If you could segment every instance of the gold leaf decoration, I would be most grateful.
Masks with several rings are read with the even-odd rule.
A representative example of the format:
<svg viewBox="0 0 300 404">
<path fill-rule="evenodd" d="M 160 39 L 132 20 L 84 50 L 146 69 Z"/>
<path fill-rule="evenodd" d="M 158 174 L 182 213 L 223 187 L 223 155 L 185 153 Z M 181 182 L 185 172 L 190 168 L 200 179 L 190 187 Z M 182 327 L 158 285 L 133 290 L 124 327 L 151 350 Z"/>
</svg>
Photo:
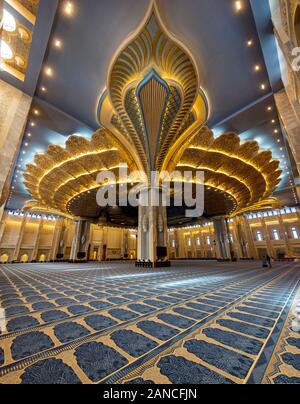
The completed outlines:
<svg viewBox="0 0 300 404">
<path fill-rule="evenodd" d="M 112 135 L 109 131 L 101 129 L 92 136 L 91 140 L 78 136 L 72 136 L 67 140 L 64 148 L 59 146 L 51 145 L 46 152 L 35 156 L 34 164 L 28 164 L 26 172 L 24 174 L 24 183 L 29 192 L 36 199 L 25 206 L 29 210 L 31 206 L 35 209 L 41 208 L 46 210 L 59 212 L 61 215 L 72 216 L 72 212 L 68 210 L 68 206 L 73 199 L 88 191 L 96 189 L 100 187 L 96 180 L 97 174 L 102 170 L 112 170 L 117 172 L 118 168 L 127 166 L 131 172 L 138 169 L 128 152 L 119 145 L 117 149 Z"/>
<path fill-rule="evenodd" d="M 224 198 L 228 198 L 228 195 L 235 199 L 236 205 L 228 209 L 227 215 L 235 215 L 259 204 L 264 204 L 264 200 L 272 194 L 281 180 L 282 171 L 279 168 L 279 161 L 272 159 L 272 154 L 270 151 L 260 150 L 258 143 L 254 141 L 250 141 L 240 144 L 240 140 L 238 135 L 234 133 L 226 133 L 215 139 L 212 132 L 209 128 L 201 128 L 190 142 L 180 149 L 174 156 L 172 163 L 165 167 L 168 170 L 172 170 L 176 165 L 176 169 L 182 172 L 190 170 L 197 171 L 195 170 L 204 171 L 206 187 L 219 190 L 220 192 L 224 192 Z"/>
<path fill-rule="evenodd" d="M 130 37 L 117 53 L 111 65 L 108 77 L 107 94 L 101 98 L 99 109 L 99 123 L 111 131 L 125 144 L 129 142 L 139 157 L 145 172 L 150 173 L 150 168 L 160 170 L 171 145 L 178 140 L 194 125 L 201 127 L 207 119 L 208 107 L 205 95 L 200 90 L 200 80 L 194 59 L 186 47 L 171 35 L 164 26 L 155 3 L 151 1 L 151 6 L 144 21 L 136 33 Z"/>
</svg>

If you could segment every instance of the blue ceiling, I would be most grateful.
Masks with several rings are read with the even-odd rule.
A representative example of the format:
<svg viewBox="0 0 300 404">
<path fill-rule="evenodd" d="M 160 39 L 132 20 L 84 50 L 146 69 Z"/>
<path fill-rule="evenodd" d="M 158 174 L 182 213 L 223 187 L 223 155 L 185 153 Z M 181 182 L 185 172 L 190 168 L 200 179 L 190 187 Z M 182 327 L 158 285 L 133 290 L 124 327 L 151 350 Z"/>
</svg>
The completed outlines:
<svg viewBox="0 0 300 404">
<path fill-rule="evenodd" d="M 274 102 L 273 92 L 281 89 L 280 71 L 276 45 L 272 29 L 269 0 L 242 0 L 243 10 L 237 14 L 233 0 L 158 0 L 161 15 L 168 29 L 192 51 L 197 63 L 201 79 L 201 84 L 207 95 L 210 103 L 210 115 L 208 125 L 214 129 L 217 135 L 222 130 L 236 131 L 242 135 L 242 139 L 257 139 L 263 148 L 270 148 L 276 157 L 287 162 L 289 171 L 293 171 L 290 164 Z M 34 34 L 34 41 L 28 78 L 36 77 L 36 69 L 42 65 L 33 56 L 45 54 L 43 66 L 52 68 L 53 73 L 52 77 L 46 76 L 44 67 L 40 71 L 33 107 L 40 111 L 40 116 L 29 116 L 29 125 L 26 129 L 17 169 L 22 171 L 35 152 L 42 152 L 51 143 L 64 143 L 66 137 L 74 133 L 80 133 L 90 136 L 99 126 L 96 114 L 99 98 L 106 86 L 108 67 L 117 49 L 127 36 L 136 29 L 144 17 L 149 5 L 149 0 L 96 0 L 72 1 L 75 10 L 72 16 L 66 16 L 62 9 L 64 1 L 58 6 L 54 20 L 50 18 L 56 5 L 47 11 L 50 1 L 42 0 L 39 14 L 37 27 L 44 27 L 44 36 L 38 28 Z M 28 197 L 22 184 L 22 176 L 20 171 L 16 180 L 8 208 L 20 208 L 24 200 Z M 280 187 L 285 190 L 289 185 L 289 178 L 284 176 Z M 53 44 L 56 39 L 62 41 L 62 47 L 58 49 Z M 51 29 L 47 50 L 45 46 L 46 34 Z M 254 42 L 252 47 L 247 47 L 246 42 L 250 39 Z M 254 65 L 261 65 L 259 73 L 254 70 Z M 24 91 L 31 93 L 33 89 L 24 87 Z M 31 127 L 30 123 L 33 118 L 36 127 Z M 265 90 L 261 90 L 261 84 L 265 84 Z M 42 86 L 46 88 L 46 92 L 41 91 Z M 289 203 L 296 203 L 292 197 Z M 271 124 L 271 119 L 275 119 L 275 124 Z M 273 133 L 275 129 L 279 130 L 278 134 Z M 32 136 L 26 137 L 29 130 Z M 40 34 L 43 40 L 39 42 Z M 26 155 L 22 154 L 25 149 Z"/>
<path fill-rule="evenodd" d="M 201 83 L 207 94 L 211 104 L 211 118 L 209 123 L 213 125 L 255 101 L 271 90 L 263 54 L 250 4 L 245 0 L 245 11 L 237 14 L 234 9 L 232 0 L 159 0 L 159 7 L 167 28 L 191 50 L 197 62 L 201 79 Z M 42 74 L 40 84 L 47 87 L 47 95 L 38 90 L 36 95 L 96 129 L 98 125 L 96 114 L 97 103 L 106 85 L 108 67 L 117 49 L 127 36 L 139 25 L 147 11 L 149 0 L 110 0 L 87 0 L 75 2 L 75 15 L 67 19 L 63 13 L 58 12 L 53 29 L 53 37 L 63 40 L 63 49 L 57 49 L 50 43 L 45 61 L 46 65 L 54 69 L 54 78 L 48 78 Z M 250 37 L 255 45 L 250 49 L 244 45 Z M 254 64 L 260 64 L 262 68 L 259 74 L 253 71 Z M 267 83 L 266 91 L 261 92 L 260 83 Z M 260 1 L 267 4 L 266 0 Z"/>
</svg>

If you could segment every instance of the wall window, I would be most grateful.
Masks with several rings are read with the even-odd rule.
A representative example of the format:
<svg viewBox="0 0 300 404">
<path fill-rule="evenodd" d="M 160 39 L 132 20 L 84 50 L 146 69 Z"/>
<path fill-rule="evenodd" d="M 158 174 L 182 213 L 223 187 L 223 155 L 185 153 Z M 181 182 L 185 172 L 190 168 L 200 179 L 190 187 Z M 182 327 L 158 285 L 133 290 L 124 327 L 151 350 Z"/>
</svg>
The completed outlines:
<svg viewBox="0 0 300 404">
<path fill-rule="evenodd" d="M 296 227 L 292 227 L 291 230 L 292 238 L 297 240 L 299 239 L 299 235 L 298 230 Z"/>
<path fill-rule="evenodd" d="M 172 247 L 172 248 L 176 248 L 176 241 L 174 238 L 171 243 Z"/>
<path fill-rule="evenodd" d="M 278 231 L 277 229 L 273 229 L 272 231 L 273 237 L 275 241 L 279 241 L 280 240 L 280 236 Z"/>
<path fill-rule="evenodd" d="M 210 236 L 207 236 L 206 239 L 207 245 L 211 245 L 211 243 Z"/>
<path fill-rule="evenodd" d="M 187 242 L 188 247 L 191 247 L 192 245 L 192 241 L 190 237 L 189 239 L 188 237 Z"/>
<path fill-rule="evenodd" d="M 197 246 L 201 246 L 201 240 L 199 236 L 196 238 L 196 242 Z"/>
<path fill-rule="evenodd" d="M 262 240 L 263 242 L 263 236 L 261 231 L 256 231 L 256 237 L 257 241 L 261 242 Z"/>
</svg>

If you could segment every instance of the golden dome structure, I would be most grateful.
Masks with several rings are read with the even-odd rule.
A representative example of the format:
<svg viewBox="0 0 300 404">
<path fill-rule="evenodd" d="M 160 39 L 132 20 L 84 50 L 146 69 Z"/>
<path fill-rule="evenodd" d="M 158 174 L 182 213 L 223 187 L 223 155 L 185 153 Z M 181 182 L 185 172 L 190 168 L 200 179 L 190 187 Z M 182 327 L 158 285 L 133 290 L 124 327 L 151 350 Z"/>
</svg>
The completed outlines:
<svg viewBox="0 0 300 404">
<path fill-rule="evenodd" d="M 233 216 L 254 208 L 275 206 L 277 201 L 269 198 L 280 181 L 279 161 L 273 159 L 271 151 L 260 149 L 256 140 L 242 143 L 237 133 L 226 133 L 216 138 L 213 133 L 206 125 L 210 111 L 208 100 L 201 86 L 201 82 L 195 61 L 189 50 L 168 32 L 161 19 L 155 1 L 140 27 L 120 48 L 113 59 L 108 74 L 107 89 L 101 97 L 98 109 L 98 118 L 102 128 L 89 140 L 83 137 L 71 136 L 64 147 L 51 145 L 45 153 L 36 155 L 33 164 L 28 164 L 25 176 L 25 185 L 36 202 L 31 201 L 27 208 L 34 207 L 57 212 L 70 217 L 83 217 L 94 219 L 103 212 L 96 206 L 95 193 L 101 186 L 95 179 L 101 170 L 110 170 L 116 173 L 120 167 L 128 167 L 129 172 L 139 171 L 150 177 L 151 171 L 166 172 L 203 171 L 205 176 L 205 213 L 206 217 Z"/>
</svg>

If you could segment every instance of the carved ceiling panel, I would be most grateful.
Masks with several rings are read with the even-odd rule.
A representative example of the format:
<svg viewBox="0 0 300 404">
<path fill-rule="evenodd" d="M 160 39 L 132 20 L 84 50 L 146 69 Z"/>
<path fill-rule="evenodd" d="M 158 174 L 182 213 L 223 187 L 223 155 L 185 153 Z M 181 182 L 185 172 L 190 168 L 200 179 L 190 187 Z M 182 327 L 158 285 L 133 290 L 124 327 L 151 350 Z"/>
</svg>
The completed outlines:
<svg viewBox="0 0 300 404">
<path fill-rule="evenodd" d="M 188 50 L 168 33 L 161 20 L 155 5 L 151 9 L 137 34 L 130 38 L 118 53 L 113 62 L 109 74 L 107 92 L 102 98 L 99 108 L 99 119 L 102 125 L 131 143 L 140 158 L 145 171 L 160 170 L 169 147 L 181 137 L 188 128 L 194 124 L 201 126 L 207 120 L 208 108 L 206 97 L 200 89 L 200 83 L 196 66 L 192 57 Z"/>
</svg>

